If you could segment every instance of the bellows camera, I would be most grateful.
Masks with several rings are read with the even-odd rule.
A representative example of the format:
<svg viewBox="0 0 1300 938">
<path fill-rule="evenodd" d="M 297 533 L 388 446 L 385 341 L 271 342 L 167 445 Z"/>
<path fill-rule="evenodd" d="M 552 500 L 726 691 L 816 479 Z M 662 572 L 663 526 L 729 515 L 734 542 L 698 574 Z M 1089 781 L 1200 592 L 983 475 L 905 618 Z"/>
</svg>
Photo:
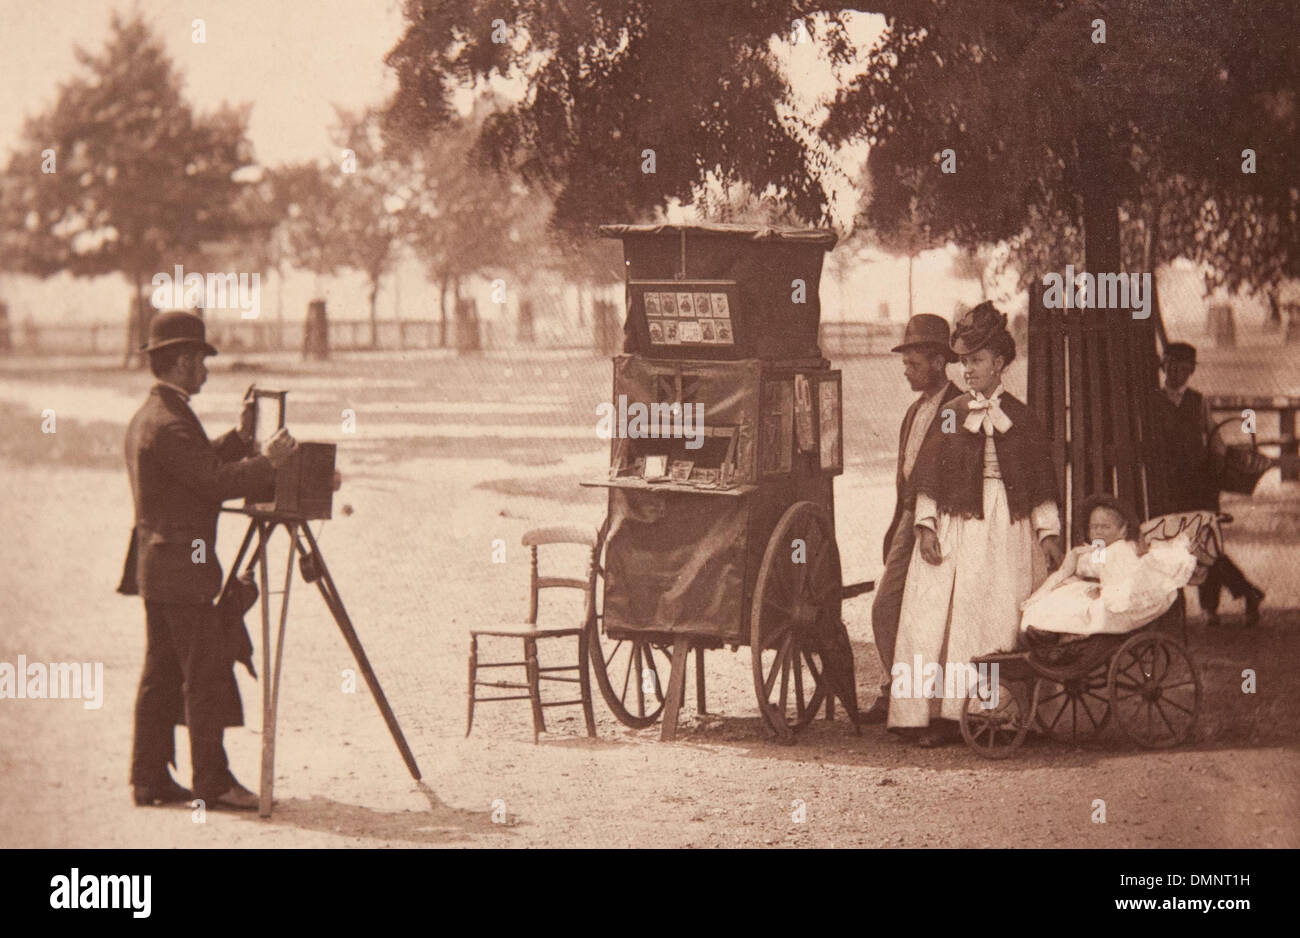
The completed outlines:
<svg viewBox="0 0 1300 938">
<path fill-rule="evenodd" d="M 331 518 L 337 445 L 330 443 L 299 441 L 296 452 L 275 472 L 274 491 L 261 498 L 248 498 L 245 503 L 245 509 L 288 515 L 305 521 Z M 276 430 L 285 427 L 288 391 L 252 388 L 254 404 L 253 439 L 259 440 L 259 427 L 263 425 L 261 411 L 262 400 L 273 399 L 278 405 Z"/>
</svg>

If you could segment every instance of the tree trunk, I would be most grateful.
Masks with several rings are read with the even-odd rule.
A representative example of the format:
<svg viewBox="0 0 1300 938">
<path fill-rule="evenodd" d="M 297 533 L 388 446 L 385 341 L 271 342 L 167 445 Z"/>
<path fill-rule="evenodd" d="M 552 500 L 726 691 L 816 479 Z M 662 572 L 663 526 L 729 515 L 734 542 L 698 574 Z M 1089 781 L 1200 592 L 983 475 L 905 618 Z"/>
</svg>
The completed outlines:
<svg viewBox="0 0 1300 938">
<path fill-rule="evenodd" d="M 908 260 L 908 316 L 910 320 L 914 313 L 913 290 L 913 269 L 914 255 L 909 253 Z"/>
<path fill-rule="evenodd" d="M 147 357 L 138 350 L 147 342 L 147 320 L 143 296 L 143 273 L 138 270 L 133 270 L 130 275 L 134 295 L 129 305 L 126 347 L 124 352 L 123 369 L 143 368 Z"/>
<path fill-rule="evenodd" d="M 372 350 L 378 349 L 377 318 L 377 298 L 380 276 L 372 274 L 370 278 L 369 304 L 370 324 L 370 346 Z"/>
<path fill-rule="evenodd" d="M 438 276 L 439 293 L 438 298 L 439 320 L 439 331 L 438 348 L 446 348 L 447 342 L 447 320 L 446 295 L 449 283 L 449 276 L 444 273 Z"/>
<path fill-rule="evenodd" d="M 460 279 L 456 276 L 453 280 L 454 306 L 456 321 L 456 331 L 455 344 L 458 354 L 473 353 L 481 351 L 481 338 L 475 300 L 471 298 L 463 300 L 460 295 Z"/>
<path fill-rule="evenodd" d="M 1265 324 L 1266 328 L 1270 331 L 1278 331 L 1281 327 L 1281 311 L 1277 296 L 1277 287 L 1270 287 L 1266 294 L 1267 305 L 1268 309 Z"/>
</svg>

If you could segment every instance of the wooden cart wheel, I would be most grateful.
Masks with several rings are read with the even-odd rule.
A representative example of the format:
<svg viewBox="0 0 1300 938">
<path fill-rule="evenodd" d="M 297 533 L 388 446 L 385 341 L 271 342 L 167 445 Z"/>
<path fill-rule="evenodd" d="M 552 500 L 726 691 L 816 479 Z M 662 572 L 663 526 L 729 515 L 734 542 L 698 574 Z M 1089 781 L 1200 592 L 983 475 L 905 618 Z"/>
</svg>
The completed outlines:
<svg viewBox="0 0 1300 938">
<path fill-rule="evenodd" d="M 828 692 L 823 676 L 823 663 L 809 636 L 813 629 L 841 628 L 841 576 L 840 561 L 832 525 L 826 513 L 814 502 L 797 502 L 784 513 L 768 542 L 757 577 L 750 618 L 750 639 L 753 677 L 760 710 L 777 736 L 789 742 L 796 729 L 812 721 Z"/>
<path fill-rule="evenodd" d="M 603 698 L 611 711 L 624 724 L 637 730 L 651 726 L 661 716 L 671 668 L 671 648 L 664 644 L 640 638 L 614 639 L 602 634 L 601 619 L 595 618 L 587 624 L 592 667 Z"/>
<path fill-rule="evenodd" d="M 1110 717 L 1107 668 L 1104 662 L 1089 673 L 1068 679 L 1061 683 L 1044 678 L 1038 679 L 1038 701 L 1035 714 L 1036 723 L 1042 731 L 1056 740 L 1074 743 L 1097 734 L 1108 724 Z"/>
<path fill-rule="evenodd" d="M 992 707 L 992 686 L 983 681 L 978 685 L 978 693 L 967 697 L 960 719 L 961 735 L 969 747 L 982 757 L 990 759 L 1005 759 L 1014 753 L 1023 743 L 1034 717 L 1038 702 L 1039 681 L 1034 681 L 1031 688 L 1025 681 L 1010 682 L 999 678 L 996 686 L 997 698 Z"/>
<path fill-rule="evenodd" d="M 603 605 L 605 535 L 609 519 L 598 533 L 596 598 L 586 624 L 591 665 L 602 696 L 610 710 L 621 723 L 635 729 L 644 729 L 654 724 L 662 714 L 671 668 L 671 646 L 663 642 L 639 637 L 616 639 L 604 634 Z"/>
<path fill-rule="evenodd" d="M 1117 722 L 1131 739 L 1147 748 L 1164 748 L 1176 745 L 1187 739 L 1193 730 L 1199 713 L 1202 689 L 1198 670 L 1186 650 L 1180 643 L 1164 634 L 1149 632 L 1133 636 L 1121 646 L 1112 659 L 1108 678 L 1111 708 Z"/>
</svg>

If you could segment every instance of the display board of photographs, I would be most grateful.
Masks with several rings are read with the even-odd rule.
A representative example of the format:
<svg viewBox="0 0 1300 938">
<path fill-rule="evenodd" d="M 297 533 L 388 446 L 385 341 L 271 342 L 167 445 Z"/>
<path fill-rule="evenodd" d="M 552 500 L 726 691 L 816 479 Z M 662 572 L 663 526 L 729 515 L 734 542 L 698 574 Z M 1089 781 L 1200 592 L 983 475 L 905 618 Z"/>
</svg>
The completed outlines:
<svg viewBox="0 0 1300 938">
<path fill-rule="evenodd" d="M 728 293 L 716 286 L 682 283 L 679 290 L 662 289 L 649 286 L 643 296 L 647 326 L 651 343 L 657 345 L 734 345 L 731 303 Z"/>
<path fill-rule="evenodd" d="M 841 428 L 841 387 L 840 376 L 837 372 L 821 378 L 817 385 L 818 396 L 819 452 L 820 467 L 824 470 L 840 471 L 843 467 Z"/>
</svg>

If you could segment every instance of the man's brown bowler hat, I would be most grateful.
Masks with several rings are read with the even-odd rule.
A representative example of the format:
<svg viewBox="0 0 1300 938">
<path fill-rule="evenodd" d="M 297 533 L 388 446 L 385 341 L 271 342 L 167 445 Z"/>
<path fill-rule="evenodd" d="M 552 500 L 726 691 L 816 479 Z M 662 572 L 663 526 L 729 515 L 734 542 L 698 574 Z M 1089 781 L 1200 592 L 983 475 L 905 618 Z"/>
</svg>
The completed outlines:
<svg viewBox="0 0 1300 938">
<path fill-rule="evenodd" d="M 154 316 L 150 325 L 148 342 L 140 351 L 149 352 L 168 346 L 180 344 L 196 344 L 202 347 L 206 355 L 218 355 L 217 349 L 207 343 L 205 335 L 205 324 L 199 316 L 183 311 L 166 311 Z"/>
<path fill-rule="evenodd" d="M 902 343 L 891 350 L 896 353 L 905 351 L 911 348 L 924 348 L 943 355 L 948 362 L 955 362 L 957 358 L 950 346 L 950 331 L 948 322 L 942 317 L 932 314 L 919 314 L 911 317 L 906 326 Z"/>
</svg>

